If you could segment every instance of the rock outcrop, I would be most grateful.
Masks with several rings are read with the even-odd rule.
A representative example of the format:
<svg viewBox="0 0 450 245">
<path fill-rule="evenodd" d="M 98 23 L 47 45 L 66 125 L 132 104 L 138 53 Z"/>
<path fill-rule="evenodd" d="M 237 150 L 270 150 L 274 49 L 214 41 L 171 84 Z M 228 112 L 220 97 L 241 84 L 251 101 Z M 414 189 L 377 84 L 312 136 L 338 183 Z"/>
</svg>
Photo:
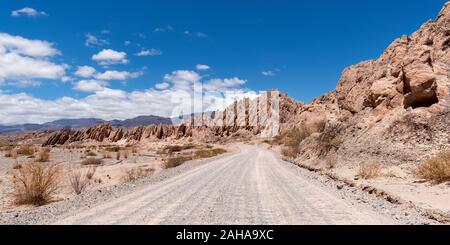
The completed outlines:
<svg viewBox="0 0 450 245">
<path fill-rule="evenodd" d="M 436 20 L 430 20 L 410 36 L 404 36 L 394 41 L 378 59 L 366 61 L 345 69 L 335 90 L 298 109 L 296 115 L 290 117 L 282 126 L 282 131 L 287 132 L 290 128 L 304 126 L 317 133 L 303 141 L 300 146 L 299 160 L 302 161 L 324 157 L 322 147 L 328 143 L 324 138 L 334 141 L 329 154 L 337 154 L 346 162 L 361 162 L 365 159 L 375 159 L 387 164 L 398 164 L 418 161 L 443 147 L 450 146 L 450 6 L 448 2 L 443 8 Z"/>
<path fill-rule="evenodd" d="M 90 141 L 110 143 L 122 142 L 125 143 L 138 143 L 142 141 L 165 140 L 167 139 L 176 140 L 188 137 L 193 137 L 199 140 L 207 140 L 216 137 L 224 137 L 240 135 L 241 133 L 245 134 L 258 135 L 262 137 L 271 137 L 279 134 L 280 129 L 279 125 L 280 119 L 285 120 L 291 113 L 296 111 L 301 104 L 289 99 L 286 95 L 282 95 L 277 91 L 269 91 L 252 100 L 247 98 L 240 101 L 236 101 L 223 111 L 218 111 L 211 113 L 203 113 L 191 116 L 184 120 L 178 125 L 151 125 L 146 127 L 140 126 L 129 129 L 123 128 L 113 128 L 110 124 L 105 123 L 83 130 L 74 130 L 66 129 L 53 133 L 43 144 L 44 146 L 69 144 L 76 142 L 85 142 Z"/>
</svg>

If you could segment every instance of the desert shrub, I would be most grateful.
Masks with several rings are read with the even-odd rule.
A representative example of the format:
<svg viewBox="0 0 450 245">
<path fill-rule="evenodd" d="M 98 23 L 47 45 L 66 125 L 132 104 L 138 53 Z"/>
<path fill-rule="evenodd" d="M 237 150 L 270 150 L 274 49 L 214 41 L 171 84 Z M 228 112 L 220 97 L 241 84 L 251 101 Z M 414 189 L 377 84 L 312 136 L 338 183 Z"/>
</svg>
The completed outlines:
<svg viewBox="0 0 450 245">
<path fill-rule="evenodd" d="M 13 149 L 8 149 L 4 156 L 7 158 L 13 158 L 13 159 L 17 158 L 17 152 Z"/>
<path fill-rule="evenodd" d="M 176 156 L 178 157 L 173 157 L 165 159 L 164 164 L 165 165 L 163 165 L 165 169 L 173 168 L 182 165 L 184 162 L 192 160 L 192 157 L 190 156 Z"/>
<path fill-rule="evenodd" d="M 39 152 L 39 154 L 37 160 L 39 162 L 48 162 L 50 158 L 50 152 L 51 152 L 50 148 L 42 148 Z"/>
<path fill-rule="evenodd" d="M 130 182 L 135 181 L 142 178 L 146 177 L 152 174 L 155 170 L 152 168 L 147 168 L 138 167 L 130 169 L 126 171 L 125 170 L 125 175 L 123 176 L 123 180 L 126 182 Z"/>
<path fill-rule="evenodd" d="M 198 159 L 199 158 L 208 158 L 216 156 L 222 154 L 226 152 L 226 150 L 221 148 L 217 148 L 215 149 L 210 150 L 208 149 L 203 149 L 197 150 L 194 154 L 194 158 Z"/>
<path fill-rule="evenodd" d="M 138 151 L 137 147 L 133 147 L 135 146 L 131 147 L 131 150 L 133 154 L 137 154 L 138 152 Z"/>
<path fill-rule="evenodd" d="M 335 168 L 338 163 L 338 158 L 337 154 L 330 154 L 332 155 L 328 155 L 325 160 L 325 166 L 327 169 L 331 169 Z"/>
<path fill-rule="evenodd" d="M 120 160 L 121 156 L 121 152 L 119 150 L 116 154 L 116 160 Z"/>
<path fill-rule="evenodd" d="M 80 163 L 83 165 L 99 165 L 103 164 L 103 160 L 102 159 L 94 158 L 87 158 Z"/>
<path fill-rule="evenodd" d="M 103 151 L 103 157 L 104 159 L 108 159 L 112 158 L 111 155 L 112 154 L 108 151 Z"/>
<path fill-rule="evenodd" d="M 329 126 L 328 124 L 320 135 L 318 139 L 319 156 L 320 155 L 324 155 L 328 153 L 333 150 L 338 150 L 342 144 L 342 140 L 338 138 L 340 134 L 341 134 L 344 129 L 343 125 L 341 124 L 330 124 Z"/>
<path fill-rule="evenodd" d="M 450 150 L 449 150 L 438 153 L 437 155 L 428 158 L 421 162 L 417 168 L 414 172 L 415 175 L 420 178 L 437 183 L 442 183 L 450 180 Z"/>
<path fill-rule="evenodd" d="M 107 147 L 106 150 L 110 152 L 119 152 L 121 149 L 121 147 L 117 146 L 110 146 L 112 147 Z"/>
<path fill-rule="evenodd" d="M 196 147 L 194 144 L 188 144 L 184 145 L 170 145 L 165 147 L 159 151 L 158 150 L 158 154 L 171 154 L 176 152 L 180 152 L 184 150 L 187 150 L 192 149 Z"/>
<path fill-rule="evenodd" d="M 16 160 L 12 167 L 13 170 L 21 169 L 23 166 L 19 163 L 17 159 Z"/>
<path fill-rule="evenodd" d="M 286 157 L 291 158 L 295 158 L 297 156 L 296 151 L 292 148 L 294 147 L 283 147 L 281 150 L 281 154 Z"/>
<path fill-rule="evenodd" d="M 81 170 L 74 170 L 76 171 L 71 171 L 69 174 L 69 182 L 72 189 L 75 194 L 78 195 L 82 193 L 86 188 L 89 182 L 89 181 L 85 176 Z"/>
<path fill-rule="evenodd" d="M 54 195 L 59 187 L 59 182 L 61 173 L 61 169 L 58 165 L 34 162 L 24 164 L 21 168 L 13 171 L 13 195 L 14 203 L 20 205 L 27 204 L 40 205 L 44 205 L 52 201 Z"/>
<path fill-rule="evenodd" d="M 87 150 L 85 153 L 85 155 L 89 157 L 94 157 L 98 155 L 94 152 L 90 150 Z"/>
<path fill-rule="evenodd" d="M 16 152 L 20 155 L 31 156 L 35 153 L 35 151 L 34 147 L 28 145 L 24 145 L 20 147 L 19 147 Z"/>
<path fill-rule="evenodd" d="M 298 145 L 312 134 L 312 131 L 307 127 L 303 125 L 304 126 L 299 127 L 295 127 L 291 129 L 286 131 L 282 136 L 282 140 L 284 144 L 285 145 L 289 147 L 297 148 Z"/>
<path fill-rule="evenodd" d="M 358 170 L 357 176 L 362 178 L 365 179 L 369 179 L 378 177 L 381 173 L 382 169 L 382 164 L 376 161 L 369 161 L 360 165 L 360 166 Z"/>
<path fill-rule="evenodd" d="M 96 167 L 92 167 L 88 169 L 86 173 L 86 177 L 89 181 L 90 180 L 94 177 L 96 171 Z"/>
</svg>

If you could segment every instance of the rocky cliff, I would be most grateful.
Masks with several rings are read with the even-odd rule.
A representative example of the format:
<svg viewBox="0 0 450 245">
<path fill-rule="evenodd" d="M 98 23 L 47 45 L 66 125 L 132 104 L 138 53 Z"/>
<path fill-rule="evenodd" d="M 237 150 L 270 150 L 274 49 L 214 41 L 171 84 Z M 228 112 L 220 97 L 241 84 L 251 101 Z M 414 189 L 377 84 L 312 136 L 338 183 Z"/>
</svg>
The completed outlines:
<svg viewBox="0 0 450 245">
<path fill-rule="evenodd" d="M 137 143 L 144 141 L 164 140 L 168 139 L 173 140 L 181 139 L 187 137 L 205 141 L 212 140 L 219 137 L 238 136 L 242 134 L 265 137 L 277 136 L 280 130 L 279 123 L 280 119 L 286 121 L 291 114 L 301 106 L 301 104 L 276 91 L 268 91 L 254 99 L 244 99 L 240 101 L 236 101 L 224 110 L 211 113 L 203 113 L 192 116 L 184 120 L 178 125 L 160 125 L 140 126 L 129 129 L 112 127 L 109 123 L 100 124 L 96 126 L 81 130 L 64 129 L 54 133 L 43 143 L 44 146 L 69 144 L 75 142 L 83 142 L 90 141 L 114 143 Z"/>
<path fill-rule="evenodd" d="M 311 103 L 304 106 L 282 126 L 282 131 L 286 133 L 293 128 L 305 126 L 312 129 L 314 133 L 299 145 L 299 161 L 322 158 L 328 154 L 336 154 L 346 162 L 362 162 L 368 159 L 375 159 L 385 164 L 399 164 L 418 161 L 424 157 L 442 148 L 450 146 L 450 84 L 449 80 L 450 56 L 450 3 L 447 3 L 434 21 L 430 20 L 409 36 L 404 36 L 394 41 L 378 59 L 366 61 L 345 69 L 335 90 L 316 99 Z M 322 151 L 324 146 L 329 151 Z"/>
</svg>

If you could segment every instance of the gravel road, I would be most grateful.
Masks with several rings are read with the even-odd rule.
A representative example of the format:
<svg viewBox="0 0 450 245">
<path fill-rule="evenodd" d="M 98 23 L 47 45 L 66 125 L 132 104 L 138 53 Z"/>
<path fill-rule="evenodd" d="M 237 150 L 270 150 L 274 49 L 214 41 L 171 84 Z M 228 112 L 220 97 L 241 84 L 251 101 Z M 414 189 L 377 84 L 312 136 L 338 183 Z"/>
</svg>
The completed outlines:
<svg viewBox="0 0 450 245">
<path fill-rule="evenodd" d="M 160 182 L 149 184 L 132 192 L 83 210 L 68 214 L 57 220 L 53 224 L 391 224 L 398 223 L 393 219 L 391 214 L 381 214 L 374 209 L 358 205 L 339 195 L 329 188 L 315 184 L 315 182 L 293 170 L 299 168 L 283 161 L 271 151 L 256 146 L 240 145 L 238 153 L 225 156 L 188 170 Z"/>
</svg>

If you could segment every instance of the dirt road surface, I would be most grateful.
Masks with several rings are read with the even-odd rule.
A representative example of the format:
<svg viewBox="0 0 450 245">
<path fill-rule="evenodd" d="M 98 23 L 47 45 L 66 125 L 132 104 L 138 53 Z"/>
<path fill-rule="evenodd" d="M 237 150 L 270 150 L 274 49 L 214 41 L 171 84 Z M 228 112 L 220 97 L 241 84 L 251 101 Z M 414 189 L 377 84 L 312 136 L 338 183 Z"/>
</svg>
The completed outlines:
<svg viewBox="0 0 450 245">
<path fill-rule="evenodd" d="M 387 224 L 391 222 L 388 218 L 366 210 L 358 210 L 348 203 L 334 195 L 332 191 L 326 190 L 314 185 L 294 172 L 271 151 L 254 146 L 241 145 L 238 153 L 217 159 L 164 181 L 144 187 L 130 194 L 125 195 L 106 203 L 98 205 L 59 220 L 54 224 Z"/>
</svg>

